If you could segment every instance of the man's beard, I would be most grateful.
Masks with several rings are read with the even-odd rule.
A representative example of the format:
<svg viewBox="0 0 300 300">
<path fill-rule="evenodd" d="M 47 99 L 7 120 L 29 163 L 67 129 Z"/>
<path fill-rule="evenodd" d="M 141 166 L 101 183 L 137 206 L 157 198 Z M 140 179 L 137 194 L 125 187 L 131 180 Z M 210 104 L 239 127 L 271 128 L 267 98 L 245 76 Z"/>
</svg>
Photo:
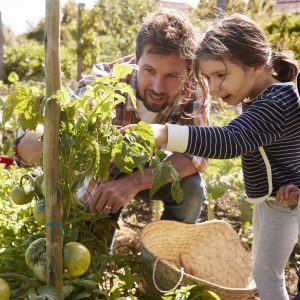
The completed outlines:
<svg viewBox="0 0 300 300">
<path fill-rule="evenodd" d="M 178 96 L 181 92 L 181 89 L 178 93 L 173 99 L 171 102 L 169 96 L 164 93 L 160 94 L 158 94 L 148 89 L 145 89 L 143 97 L 142 96 L 138 96 L 138 98 L 142 101 L 144 105 L 147 109 L 148 110 L 152 112 L 159 112 L 163 111 L 166 107 L 173 103 Z M 163 98 L 163 101 L 159 104 L 155 105 L 157 104 L 150 103 L 150 101 L 147 101 L 147 98 L 151 96 L 150 95 L 154 96 L 157 98 Z"/>
<path fill-rule="evenodd" d="M 149 111 L 154 112 L 159 112 L 165 109 L 168 105 L 168 96 L 167 96 L 164 94 L 158 94 L 151 92 L 153 91 L 145 90 L 145 92 L 144 96 L 142 100 L 144 105 Z M 151 102 L 146 100 L 149 99 L 150 95 L 148 94 L 150 94 L 158 98 L 162 98 L 163 100 L 160 104 L 156 104 L 150 103 Z"/>
</svg>

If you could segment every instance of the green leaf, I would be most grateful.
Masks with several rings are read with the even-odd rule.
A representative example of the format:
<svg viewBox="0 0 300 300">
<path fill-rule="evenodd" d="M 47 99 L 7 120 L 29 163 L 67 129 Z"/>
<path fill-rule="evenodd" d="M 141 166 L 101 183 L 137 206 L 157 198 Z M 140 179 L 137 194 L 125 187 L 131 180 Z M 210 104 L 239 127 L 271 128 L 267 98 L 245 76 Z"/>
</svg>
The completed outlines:
<svg viewBox="0 0 300 300">
<path fill-rule="evenodd" d="M 131 101 L 135 109 L 137 109 L 136 102 L 136 96 L 134 91 L 131 86 L 125 83 L 122 82 L 117 84 L 116 89 L 120 91 L 120 93 L 125 94 L 127 93 L 128 94 Z"/>
<path fill-rule="evenodd" d="M 172 183 L 171 190 L 172 198 L 175 200 L 177 204 L 181 203 L 183 199 L 183 192 L 181 188 L 180 187 L 180 183 L 175 178 L 175 181 L 174 179 Z"/>
<path fill-rule="evenodd" d="M 24 130 L 24 129 L 35 130 L 39 121 L 40 118 L 38 114 L 36 114 L 36 112 L 28 110 L 29 111 L 24 111 L 24 113 L 18 115 L 17 122 L 20 127 Z"/>
<path fill-rule="evenodd" d="M 43 95 L 38 89 L 25 86 L 20 86 L 12 93 L 8 97 L 5 102 L 3 109 L 3 124 L 5 124 L 11 117 L 13 113 L 17 113 L 18 124 L 23 130 L 28 129 L 35 129 L 41 119 L 39 108 Z"/>
<path fill-rule="evenodd" d="M 150 190 L 150 197 L 153 197 L 156 192 L 165 184 L 169 175 L 170 175 L 171 169 L 170 165 L 163 162 L 160 162 L 156 160 L 153 160 L 152 162 L 153 170 L 152 168 L 153 176 L 153 182 L 152 186 Z"/>
<path fill-rule="evenodd" d="M 81 286 L 87 289 L 92 290 L 96 288 L 97 287 L 97 283 L 95 281 L 91 280 L 84 279 L 80 278 L 73 278 L 75 279 L 65 280 L 65 281 L 66 284 L 70 284 L 76 286 Z"/>
<path fill-rule="evenodd" d="M 153 176 L 154 180 L 152 186 L 150 190 L 150 197 L 153 197 L 155 193 L 160 188 L 167 182 L 167 177 L 171 176 L 173 180 L 172 184 L 171 189 L 172 198 L 178 203 L 182 202 L 183 197 L 183 193 L 180 187 L 179 181 L 181 180 L 181 179 L 177 171 L 174 169 L 169 161 L 159 161 L 158 157 L 153 157 L 150 164 L 152 168 Z"/>
<path fill-rule="evenodd" d="M 73 300 L 86 299 L 91 299 L 91 296 L 93 296 L 89 293 L 83 292 L 76 295 L 76 296 L 72 298 Z"/>
<path fill-rule="evenodd" d="M 155 146 L 155 141 L 153 132 L 150 125 L 149 124 L 142 121 L 141 121 L 137 124 L 132 125 L 132 131 L 136 132 L 136 134 L 138 134 L 140 138 L 148 142 L 151 146 Z"/>
<path fill-rule="evenodd" d="M 77 289 L 76 288 L 74 285 L 64 285 L 63 288 L 64 295 L 64 299 L 65 299 L 69 296 L 70 296 L 73 291 Z"/>
<path fill-rule="evenodd" d="M 112 150 L 112 157 L 114 158 L 114 162 L 119 169 L 123 172 L 128 173 L 130 173 L 132 169 L 131 166 L 133 166 L 133 162 L 132 158 L 127 156 L 127 152 L 129 148 L 127 144 L 123 142 L 115 145 L 114 146 Z"/>
<path fill-rule="evenodd" d="M 11 72 L 10 72 L 7 78 L 9 82 L 14 83 L 18 81 L 19 81 L 19 77 L 17 73 L 13 71 Z"/>
<path fill-rule="evenodd" d="M 45 285 L 41 286 L 37 289 L 37 291 L 39 296 L 41 297 L 42 296 L 46 298 L 44 299 L 53 300 L 62 300 L 58 291 L 58 290 L 51 286 Z"/>
<path fill-rule="evenodd" d="M 131 74 L 133 71 L 134 70 L 132 66 L 124 64 L 123 65 L 115 64 L 113 68 L 112 75 L 118 79 L 125 79 L 127 75 Z"/>
<path fill-rule="evenodd" d="M 217 294 L 212 291 L 205 290 L 201 292 L 199 296 L 201 296 L 201 299 L 204 300 L 221 300 L 221 299 Z"/>
<path fill-rule="evenodd" d="M 8 96 L 4 104 L 3 109 L 3 124 L 4 124 L 10 119 L 12 114 L 14 110 L 18 110 L 18 106 L 19 107 L 24 109 L 31 96 L 30 92 L 30 88 L 26 86 L 22 86 Z"/>
<path fill-rule="evenodd" d="M 157 149 L 155 149 L 155 156 L 161 161 L 163 161 L 167 156 L 167 155 L 164 151 Z"/>
<path fill-rule="evenodd" d="M 242 197 L 239 202 L 239 207 L 241 214 L 241 221 L 244 223 L 248 223 L 248 221 L 251 225 L 252 220 L 253 208 L 253 204 L 252 204 L 245 199 L 245 197 Z"/>
<path fill-rule="evenodd" d="M 118 275 L 121 281 L 122 280 L 125 284 L 125 288 L 128 289 L 132 289 L 134 286 L 134 279 L 132 275 L 131 269 L 127 266 L 124 269 L 125 274 L 118 274 Z"/>
</svg>

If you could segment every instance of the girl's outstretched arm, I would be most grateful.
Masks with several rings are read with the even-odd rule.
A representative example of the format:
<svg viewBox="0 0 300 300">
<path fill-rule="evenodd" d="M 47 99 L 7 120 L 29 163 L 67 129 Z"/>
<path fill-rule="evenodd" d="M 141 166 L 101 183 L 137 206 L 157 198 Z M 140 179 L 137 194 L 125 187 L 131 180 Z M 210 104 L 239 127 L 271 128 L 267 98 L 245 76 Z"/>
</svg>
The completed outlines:
<svg viewBox="0 0 300 300">
<path fill-rule="evenodd" d="M 168 141 L 168 130 L 167 125 L 155 124 L 149 124 L 154 134 L 155 142 L 156 146 L 159 146 L 167 143 Z M 124 134 L 125 132 L 125 130 L 131 130 L 133 124 L 130 124 L 119 129 L 120 134 Z M 178 126 L 180 126 L 179 124 Z M 183 127 L 182 125 L 181 127 Z"/>
<path fill-rule="evenodd" d="M 168 139 L 168 130 L 167 125 L 155 124 L 148 124 L 150 125 L 152 130 L 153 130 L 156 146 L 162 145 L 167 143 Z"/>
</svg>

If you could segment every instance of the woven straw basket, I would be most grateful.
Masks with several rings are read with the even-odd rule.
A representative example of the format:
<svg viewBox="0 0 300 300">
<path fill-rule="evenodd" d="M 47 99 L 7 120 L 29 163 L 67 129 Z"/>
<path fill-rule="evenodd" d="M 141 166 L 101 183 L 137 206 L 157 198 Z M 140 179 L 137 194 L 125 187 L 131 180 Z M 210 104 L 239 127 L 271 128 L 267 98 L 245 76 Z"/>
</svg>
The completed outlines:
<svg viewBox="0 0 300 300">
<path fill-rule="evenodd" d="M 206 288 L 218 294 L 222 300 L 236 300 L 251 299 L 256 290 L 256 287 L 252 275 L 252 260 L 250 255 L 241 244 L 239 237 L 230 224 L 223 221 L 219 221 L 215 220 L 197 224 L 187 224 L 174 221 L 158 221 L 148 224 L 143 230 L 141 236 L 141 246 L 143 266 L 142 272 L 146 286 L 146 291 L 158 295 L 159 293 L 169 291 L 181 285 L 195 284 Z M 190 274 L 185 273 L 188 269 Z"/>
</svg>

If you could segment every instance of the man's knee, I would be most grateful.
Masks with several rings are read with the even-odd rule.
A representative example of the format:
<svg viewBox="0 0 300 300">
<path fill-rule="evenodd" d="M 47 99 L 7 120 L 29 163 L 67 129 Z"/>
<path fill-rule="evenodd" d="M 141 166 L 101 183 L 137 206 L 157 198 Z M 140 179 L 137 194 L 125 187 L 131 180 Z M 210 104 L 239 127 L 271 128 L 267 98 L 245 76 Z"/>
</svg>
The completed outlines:
<svg viewBox="0 0 300 300">
<path fill-rule="evenodd" d="M 197 222 L 199 218 L 202 208 L 203 204 L 206 199 L 206 188 L 202 176 L 198 173 L 184 178 L 181 183 L 181 187 L 183 192 L 183 202 L 179 205 L 182 216 L 181 221 L 192 224 Z"/>
<path fill-rule="evenodd" d="M 206 198 L 207 198 L 206 193 L 206 186 L 204 181 L 202 177 L 198 172 L 194 174 L 186 177 L 182 179 L 181 184 L 181 188 L 183 192 L 184 198 L 184 199 L 188 199 L 192 202 L 194 201 L 198 202 L 200 201 L 202 205 Z"/>
</svg>

